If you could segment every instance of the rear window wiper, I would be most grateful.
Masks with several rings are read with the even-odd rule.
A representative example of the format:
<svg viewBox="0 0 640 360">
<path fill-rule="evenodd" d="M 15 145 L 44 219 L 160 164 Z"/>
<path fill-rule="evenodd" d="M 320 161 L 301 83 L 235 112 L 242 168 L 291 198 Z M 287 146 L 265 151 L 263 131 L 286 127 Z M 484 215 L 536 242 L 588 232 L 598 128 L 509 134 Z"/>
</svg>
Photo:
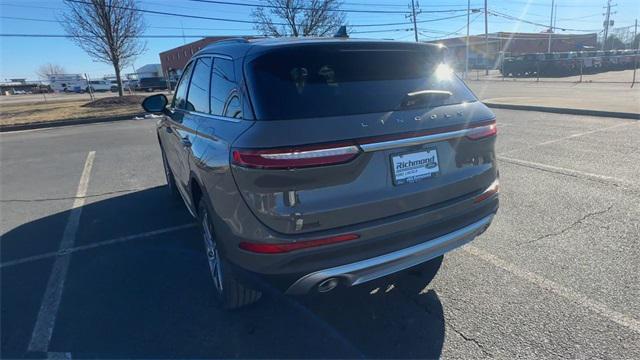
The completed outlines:
<svg viewBox="0 0 640 360">
<path fill-rule="evenodd" d="M 401 108 L 409 108 L 430 103 L 433 101 L 441 101 L 446 99 L 452 96 L 454 94 L 450 91 L 442 90 L 419 90 L 413 92 L 407 93 L 401 104 Z"/>
</svg>

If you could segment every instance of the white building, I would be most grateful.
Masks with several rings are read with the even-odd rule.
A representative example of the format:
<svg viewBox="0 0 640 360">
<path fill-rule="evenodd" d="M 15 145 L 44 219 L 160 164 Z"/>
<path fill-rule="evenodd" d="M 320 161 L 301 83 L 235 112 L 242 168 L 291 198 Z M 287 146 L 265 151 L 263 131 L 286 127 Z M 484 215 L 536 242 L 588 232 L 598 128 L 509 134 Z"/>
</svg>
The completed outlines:
<svg viewBox="0 0 640 360">
<path fill-rule="evenodd" d="M 136 70 L 136 74 L 138 75 L 138 79 L 158 77 L 163 77 L 162 69 L 161 64 L 148 64 L 141 67 Z"/>
</svg>

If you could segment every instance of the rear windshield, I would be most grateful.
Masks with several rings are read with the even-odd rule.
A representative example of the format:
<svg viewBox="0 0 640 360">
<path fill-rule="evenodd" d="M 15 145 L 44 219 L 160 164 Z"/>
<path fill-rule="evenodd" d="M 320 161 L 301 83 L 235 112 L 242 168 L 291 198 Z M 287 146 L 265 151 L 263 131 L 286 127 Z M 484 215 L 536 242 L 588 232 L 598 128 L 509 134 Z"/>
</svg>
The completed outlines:
<svg viewBox="0 0 640 360">
<path fill-rule="evenodd" d="M 433 48 L 385 49 L 326 46 L 305 46 L 275 50 L 254 59 L 247 64 L 247 75 L 251 85 L 249 89 L 258 120 L 275 120 L 333 116 L 383 112 L 413 108 L 426 108 L 475 101 L 475 97 L 447 66 L 441 63 L 442 52 Z M 436 97 L 429 90 L 438 90 Z"/>
</svg>

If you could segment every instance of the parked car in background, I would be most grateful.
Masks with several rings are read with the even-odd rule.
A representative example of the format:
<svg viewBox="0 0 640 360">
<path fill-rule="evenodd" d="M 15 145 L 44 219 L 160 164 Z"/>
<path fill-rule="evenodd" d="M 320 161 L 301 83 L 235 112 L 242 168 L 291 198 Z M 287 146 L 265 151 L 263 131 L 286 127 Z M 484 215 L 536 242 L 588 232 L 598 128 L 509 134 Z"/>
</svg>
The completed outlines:
<svg viewBox="0 0 640 360">
<path fill-rule="evenodd" d="M 89 80 L 89 85 L 87 86 L 86 91 L 90 90 L 94 92 L 105 92 L 110 91 L 111 87 L 111 83 L 109 81 L 103 80 L 91 80 L 90 82 Z"/>
<path fill-rule="evenodd" d="M 71 92 L 76 93 L 82 93 L 86 91 L 86 88 L 80 85 L 69 85 L 71 86 L 66 86 L 63 91 L 63 92 L 67 93 Z"/>
<path fill-rule="evenodd" d="M 498 208 L 498 173 L 495 150 L 496 132 L 495 115 L 483 105 L 443 61 L 445 49 L 435 45 L 407 42 L 323 39 L 249 41 L 241 39 L 216 42 L 195 54 L 185 68 L 170 106 L 163 93 L 149 97 L 143 103 L 144 110 L 163 114 L 156 129 L 170 192 L 183 199 L 190 213 L 198 219 L 215 294 L 224 308 L 236 308 L 259 300 L 264 281 L 293 295 L 329 291 L 339 286 L 351 287 L 431 261 L 440 261 L 443 254 L 469 242 L 488 228 Z"/>
<path fill-rule="evenodd" d="M 147 78 L 142 78 L 138 80 L 137 86 L 136 90 L 143 91 L 152 92 L 156 90 L 168 90 L 168 83 L 166 79 L 162 77 L 149 77 Z M 171 85 L 173 89 L 175 87 L 175 83 Z"/>
</svg>

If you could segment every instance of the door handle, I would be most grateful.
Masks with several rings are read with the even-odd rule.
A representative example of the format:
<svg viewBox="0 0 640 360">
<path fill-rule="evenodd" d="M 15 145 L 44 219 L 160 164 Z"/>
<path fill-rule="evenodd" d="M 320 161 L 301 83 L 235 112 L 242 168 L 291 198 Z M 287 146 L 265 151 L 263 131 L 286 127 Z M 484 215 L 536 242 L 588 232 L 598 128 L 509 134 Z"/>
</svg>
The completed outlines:
<svg viewBox="0 0 640 360">
<path fill-rule="evenodd" d="M 189 139 L 188 136 L 184 136 L 186 137 L 181 138 L 181 142 L 184 147 L 191 147 L 192 144 Z"/>
</svg>

